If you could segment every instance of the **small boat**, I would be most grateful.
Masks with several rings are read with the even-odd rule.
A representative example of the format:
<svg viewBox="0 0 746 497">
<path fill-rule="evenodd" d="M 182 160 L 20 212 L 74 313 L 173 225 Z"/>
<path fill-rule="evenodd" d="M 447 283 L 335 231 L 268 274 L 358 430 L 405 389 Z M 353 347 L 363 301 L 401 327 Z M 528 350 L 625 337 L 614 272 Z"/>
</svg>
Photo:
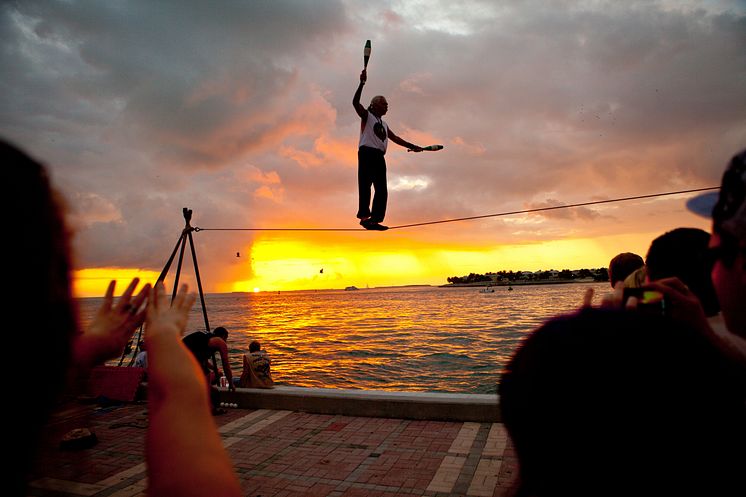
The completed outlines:
<svg viewBox="0 0 746 497">
<path fill-rule="evenodd" d="M 359 289 L 355 286 L 349 286 L 345 288 L 345 291 L 352 291 L 357 290 Z"/>
<path fill-rule="evenodd" d="M 487 288 L 480 289 L 479 292 L 482 293 L 494 293 L 494 288 L 489 287 L 485 287 Z"/>
</svg>

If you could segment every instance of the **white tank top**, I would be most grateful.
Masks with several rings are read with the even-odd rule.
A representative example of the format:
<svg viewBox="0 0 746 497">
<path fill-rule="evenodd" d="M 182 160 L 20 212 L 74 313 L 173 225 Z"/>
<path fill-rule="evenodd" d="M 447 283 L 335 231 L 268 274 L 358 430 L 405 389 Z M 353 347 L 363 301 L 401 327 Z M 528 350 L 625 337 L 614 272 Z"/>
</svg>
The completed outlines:
<svg viewBox="0 0 746 497">
<path fill-rule="evenodd" d="M 377 149 L 386 152 L 388 140 L 388 126 L 382 119 L 378 118 L 369 111 L 367 111 L 367 119 L 365 125 L 361 125 L 361 131 L 359 143 L 359 147 L 365 146 Z M 379 138 L 375 133 L 375 126 L 380 123 L 380 124 L 386 132 L 384 139 Z"/>
</svg>

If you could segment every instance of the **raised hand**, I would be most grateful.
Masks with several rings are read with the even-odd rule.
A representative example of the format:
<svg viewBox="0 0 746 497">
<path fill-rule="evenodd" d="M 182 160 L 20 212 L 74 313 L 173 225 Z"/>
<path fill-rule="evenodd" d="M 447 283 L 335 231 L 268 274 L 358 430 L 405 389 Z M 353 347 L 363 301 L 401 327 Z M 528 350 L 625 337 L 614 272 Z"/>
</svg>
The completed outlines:
<svg viewBox="0 0 746 497">
<path fill-rule="evenodd" d="M 114 306 L 114 296 L 116 281 L 112 280 L 108 287 L 102 304 L 96 313 L 88 329 L 76 338 L 74 345 L 74 360 L 80 366 L 92 366 L 120 355 L 134 332 L 144 322 L 146 310 L 142 307 L 150 292 L 150 285 L 145 285 L 134 298 L 132 296 L 139 282 L 139 278 L 134 278 Z"/>
<path fill-rule="evenodd" d="M 172 335 L 181 338 L 185 331 L 188 319 L 188 315 L 196 299 L 196 295 L 188 293 L 188 286 L 184 284 L 180 288 L 172 304 L 169 305 L 167 296 L 165 294 L 165 288 L 162 282 L 158 282 L 155 287 L 148 303 L 146 324 L 147 336 L 149 340 L 158 336 Z"/>
<path fill-rule="evenodd" d="M 360 76 L 360 80 L 362 84 L 366 83 L 367 79 L 367 72 L 365 69 L 361 72 Z"/>
</svg>

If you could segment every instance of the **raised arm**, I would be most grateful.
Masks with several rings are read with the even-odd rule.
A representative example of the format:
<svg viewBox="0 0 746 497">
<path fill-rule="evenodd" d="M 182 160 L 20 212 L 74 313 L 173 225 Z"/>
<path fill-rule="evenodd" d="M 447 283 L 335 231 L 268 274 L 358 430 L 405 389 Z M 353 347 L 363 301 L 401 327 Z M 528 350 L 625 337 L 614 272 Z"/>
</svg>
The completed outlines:
<svg viewBox="0 0 746 497">
<path fill-rule="evenodd" d="M 358 87 L 353 97 L 353 106 L 360 117 L 364 120 L 367 118 L 367 111 L 360 102 L 361 95 L 363 87 L 367 79 L 367 75 L 366 70 L 362 70 L 360 77 L 360 82 Z"/>
<path fill-rule="evenodd" d="M 229 360 L 228 350 L 227 345 L 225 341 L 218 337 L 213 337 L 210 341 L 210 346 L 217 348 L 220 355 L 224 373 L 227 380 L 229 390 L 235 390 L 232 379 L 233 378 L 232 371 Z"/>
<path fill-rule="evenodd" d="M 401 146 L 409 149 L 415 152 L 420 152 L 424 149 L 407 141 L 399 137 L 392 131 L 390 127 L 388 129 L 388 138 L 393 142 Z"/>
<path fill-rule="evenodd" d="M 146 338 L 149 357 L 149 380 L 148 384 L 149 424 L 146 440 L 146 455 L 150 489 L 147 494 L 155 496 L 175 495 L 188 497 L 210 495 L 237 497 L 241 495 L 240 487 L 211 415 L 204 376 L 194 357 L 182 343 L 181 338 L 186 328 L 189 311 L 195 300 L 195 295 L 188 295 L 186 285 L 182 286 L 170 307 L 163 284 L 158 283 L 149 301 L 146 323 Z"/>
</svg>

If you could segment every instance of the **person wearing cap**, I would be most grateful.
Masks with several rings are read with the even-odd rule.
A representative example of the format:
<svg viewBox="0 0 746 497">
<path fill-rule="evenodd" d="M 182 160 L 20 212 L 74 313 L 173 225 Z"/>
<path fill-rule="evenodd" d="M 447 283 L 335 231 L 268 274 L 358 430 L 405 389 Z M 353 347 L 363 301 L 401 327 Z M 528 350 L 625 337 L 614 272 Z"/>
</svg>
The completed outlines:
<svg viewBox="0 0 746 497">
<path fill-rule="evenodd" d="M 746 296 L 746 149 L 732 157 L 723 176 L 719 192 L 700 195 L 687 202 L 687 208 L 694 213 L 711 218 L 713 222 L 708 251 L 712 264 L 711 279 L 720 304 L 721 312 L 726 326 L 726 330 L 710 327 L 700 302 L 687 286 L 675 277 L 648 283 L 650 288 L 663 292 L 669 300 L 673 318 L 695 326 L 708 336 L 746 371 L 746 306 L 744 301 Z"/>
<path fill-rule="evenodd" d="M 688 207 L 713 218 L 708 251 L 714 264 L 710 276 L 728 328 L 719 332 L 710 326 L 699 298 L 676 276 L 648 282 L 644 287 L 663 292 L 669 300 L 669 316 L 633 312 L 634 303 L 622 304 L 622 283 L 616 283 L 613 301 L 599 309 L 587 305 L 575 314 L 554 318 L 527 337 L 506 366 L 499 385 L 502 419 L 515 447 L 520 473 L 518 494 L 538 497 L 564 495 L 746 495 L 743 472 L 746 462 L 744 413 L 746 409 L 746 220 L 746 150 L 733 157 L 725 173 L 719 195 L 710 197 L 709 209 L 693 209 L 707 204 L 707 199 L 694 199 Z M 634 461 L 634 472 L 624 465 Z"/>
<path fill-rule="evenodd" d="M 723 177 L 719 198 L 712 212 L 713 229 L 709 248 L 714 264 L 711 275 L 721 306 L 727 327 L 732 333 L 746 338 L 746 307 L 744 307 L 744 298 L 746 294 L 746 149 L 732 159 Z"/>
</svg>

